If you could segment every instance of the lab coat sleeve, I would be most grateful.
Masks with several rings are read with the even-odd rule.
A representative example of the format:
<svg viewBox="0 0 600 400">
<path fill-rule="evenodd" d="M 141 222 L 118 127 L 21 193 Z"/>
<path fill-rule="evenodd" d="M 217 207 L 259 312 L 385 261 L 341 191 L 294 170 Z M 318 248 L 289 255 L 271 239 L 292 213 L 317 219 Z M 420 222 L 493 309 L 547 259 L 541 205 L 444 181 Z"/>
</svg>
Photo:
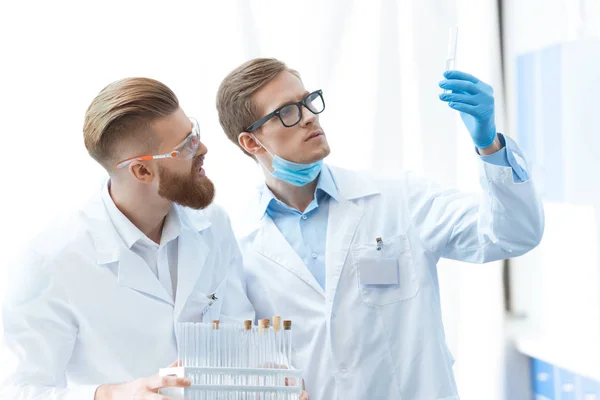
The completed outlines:
<svg viewBox="0 0 600 400">
<path fill-rule="evenodd" d="M 514 141 L 505 136 L 508 159 L 513 161 L 510 167 L 479 161 L 480 173 L 480 183 L 483 190 L 480 195 L 463 193 L 457 190 L 445 189 L 414 177 L 409 177 L 408 184 L 410 212 L 414 226 L 419 229 L 421 241 L 425 248 L 438 256 L 466 262 L 482 263 L 514 257 L 524 254 L 538 245 L 542 238 L 544 227 L 544 218 L 543 205 L 528 171 L 526 163 Z M 515 182 L 513 174 L 514 169 L 518 170 L 523 182 Z"/>
<path fill-rule="evenodd" d="M 230 322 L 239 323 L 245 320 L 255 320 L 255 311 L 248 297 L 245 279 L 242 256 L 228 217 L 225 215 L 224 229 L 226 234 L 225 240 L 228 247 L 229 260 L 225 294 L 221 312 L 220 320 L 223 322 Z"/>
<path fill-rule="evenodd" d="M 67 293 L 56 278 L 44 264 L 44 258 L 31 251 L 22 256 L 11 268 L 13 278 L 9 281 L 8 292 L 3 305 L 3 324 L 4 328 L 3 353 L 8 359 L 3 358 L 3 363 L 15 362 L 15 367 L 11 369 L 11 374 L 0 384 L 0 399 L 22 400 L 35 399 L 78 400 L 93 400 L 98 385 L 67 386 L 65 370 L 71 356 L 77 335 L 77 322 L 72 314 Z"/>
<path fill-rule="evenodd" d="M 513 157 L 509 158 L 509 154 L 506 145 L 506 140 L 503 134 L 499 133 L 497 134 L 502 145 L 502 149 L 490 155 L 480 155 L 481 160 L 488 163 L 500 166 L 511 167 L 513 171 L 513 182 L 520 183 L 530 178 L 526 172 L 516 159 L 515 157 L 523 157 L 516 146 L 511 146 L 511 154 Z M 478 153 L 480 152 L 476 149 Z"/>
</svg>

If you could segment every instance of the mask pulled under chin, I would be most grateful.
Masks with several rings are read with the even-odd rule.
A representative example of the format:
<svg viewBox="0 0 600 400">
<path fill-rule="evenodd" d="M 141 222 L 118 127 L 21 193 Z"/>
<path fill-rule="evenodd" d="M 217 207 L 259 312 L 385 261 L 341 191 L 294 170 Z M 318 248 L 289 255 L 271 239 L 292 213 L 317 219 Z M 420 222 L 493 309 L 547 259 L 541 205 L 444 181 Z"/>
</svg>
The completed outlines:
<svg viewBox="0 0 600 400">
<path fill-rule="evenodd" d="M 321 171 L 322 170 L 323 160 L 308 164 L 300 164 L 285 160 L 277 156 L 273 156 L 272 163 L 273 172 L 269 173 L 277 179 L 284 181 L 295 186 L 302 187 L 315 180 Z"/>
<path fill-rule="evenodd" d="M 322 170 L 323 160 L 308 164 L 301 164 L 292 162 L 284 159 L 270 152 L 254 135 L 253 137 L 267 152 L 272 158 L 272 166 L 273 172 L 269 171 L 260 160 L 257 159 L 263 168 L 275 178 L 295 186 L 302 187 L 315 180 L 321 171 Z"/>
</svg>

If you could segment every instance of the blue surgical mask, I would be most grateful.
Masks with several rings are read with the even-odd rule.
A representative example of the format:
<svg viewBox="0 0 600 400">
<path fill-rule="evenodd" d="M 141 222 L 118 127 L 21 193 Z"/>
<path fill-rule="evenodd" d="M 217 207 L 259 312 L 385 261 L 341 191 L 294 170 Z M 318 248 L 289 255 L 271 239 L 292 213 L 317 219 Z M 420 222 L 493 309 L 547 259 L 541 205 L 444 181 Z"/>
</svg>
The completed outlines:
<svg viewBox="0 0 600 400">
<path fill-rule="evenodd" d="M 272 156 L 272 166 L 273 172 L 268 172 L 275 178 L 286 182 L 292 185 L 300 187 L 314 181 L 322 170 L 323 160 L 308 164 L 302 164 L 291 162 L 271 153 L 260 141 L 254 137 L 254 139 Z M 268 169 L 261 163 L 264 169 L 268 171 Z"/>
<path fill-rule="evenodd" d="M 304 186 L 315 180 L 321 171 L 323 163 L 323 160 L 308 164 L 300 164 L 285 160 L 280 157 L 275 155 L 272 159 L 272 164 L 273 172 L 270 172 L 272 176 L 278 179 L 299 187 Z"/>
</svg>

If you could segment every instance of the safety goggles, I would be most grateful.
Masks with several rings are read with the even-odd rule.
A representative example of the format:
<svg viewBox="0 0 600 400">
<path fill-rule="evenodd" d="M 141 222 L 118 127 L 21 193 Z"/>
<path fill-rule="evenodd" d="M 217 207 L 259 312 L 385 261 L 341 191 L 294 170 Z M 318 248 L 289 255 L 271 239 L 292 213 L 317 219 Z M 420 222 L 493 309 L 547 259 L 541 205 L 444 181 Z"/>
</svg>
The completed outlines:
<svg viewBox="0 0 600 400">
<path fill-rule="evenodd" d="M 122 161 L 117 164 L 116 169 L 121 169 L 129 165 L 135 161 L 143 161 L 159 159 L 171 158 L 185 160 L 193 158 L 197 151 L 200 144 L 200 130 L 198 122 L 195 118 L 189 118 L 193 126 L 192 131 L 183 141 L 170 152 L 165 154 L 157 155 L 136 156 Z"/>
</svg>

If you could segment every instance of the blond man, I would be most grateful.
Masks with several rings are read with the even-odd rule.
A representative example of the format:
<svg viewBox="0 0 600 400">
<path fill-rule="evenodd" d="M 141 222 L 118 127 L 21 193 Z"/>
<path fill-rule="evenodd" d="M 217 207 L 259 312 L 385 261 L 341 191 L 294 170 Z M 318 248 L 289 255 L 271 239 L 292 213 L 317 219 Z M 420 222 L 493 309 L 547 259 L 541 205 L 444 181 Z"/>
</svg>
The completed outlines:
<svg viewBox="0 0 600 400">
<path fill-rule="evenodd" d="M 305 88 L 299 74 L 276 59 L 253 59 L 235 69 L 223 81 L 216 96 L 219 119 L 227 137 L 261 166 L 266 181 L 257 192 L 255 209 L 247 214 L 249 230 L 238 232 L 246 271 L 247 292 L 259 319 L 277 314 L 290 315 L 295 321 L 293 362 L 304 371 L 307 390 L 315 400 L 357 399 L 456 400 L 458 395 L 452 369 L 453 361 L 444 338 L 436 264 L 441 257 L 479 263 L 517 256 L 534 248 L 542 238 L 544 222 L 543 210 L 519 147 L 508 137 L 495 132 L 493 88 L 471 75 L 457 71 L 448 71 L 439 86 L 450 91 L 439 97 L 460 113 L 475 145 L 474 157 L 480 157 L 482 192 L 480 196 L 442 188 L 403 171 L 394 180 L 338 168 L 322 162 L 331 150 L 318 116 L 325 111 L 325 93 L 317 88 Z M 357 90 L 357 110 L 348 110 L 347 119 L 360 110 L 361 98 Z"/>
</svg>

